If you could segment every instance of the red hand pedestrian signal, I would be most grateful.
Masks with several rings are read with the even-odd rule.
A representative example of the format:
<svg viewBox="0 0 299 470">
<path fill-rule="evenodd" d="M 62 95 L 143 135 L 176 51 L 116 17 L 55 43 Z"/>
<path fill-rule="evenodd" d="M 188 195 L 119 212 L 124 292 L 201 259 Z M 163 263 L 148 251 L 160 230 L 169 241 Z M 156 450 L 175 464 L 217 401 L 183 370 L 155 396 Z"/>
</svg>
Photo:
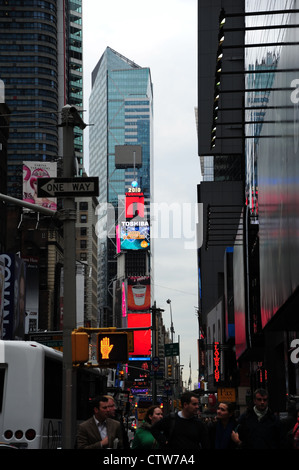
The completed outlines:
<svg viewBox="0 0 299 470">
<path fill-rule="evenodd" d="M 97 334 L 97 346 L 98 364 L 101 366 L 110 366 L 111 364 L 124 363 L 128 363 L 128 336 L 126 332 L 102 332 Z"/>
<path fill-rule="evenodd" d="M 114 346 L 112 343 L 110 346 L 110 339 L 107 337 L 106 337 L 101 340 L 101 344 L 100 349 L 102 355 L 102 359 L 109 359 L 109 355 Z"/>
</svg>

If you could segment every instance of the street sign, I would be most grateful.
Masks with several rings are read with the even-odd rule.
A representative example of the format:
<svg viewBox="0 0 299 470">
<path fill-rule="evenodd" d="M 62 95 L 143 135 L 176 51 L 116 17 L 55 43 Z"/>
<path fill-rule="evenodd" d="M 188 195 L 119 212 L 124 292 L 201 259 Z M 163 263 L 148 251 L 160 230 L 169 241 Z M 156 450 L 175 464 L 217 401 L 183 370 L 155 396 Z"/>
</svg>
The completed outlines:
<svg viewBox="0 0 299 470">
<path fill-rule="evenodd" d="M 165 344 L 165 357 L 174 356 L 180 355 L 179 354 L 179 343 L 171 343 L 169 344 Z"/>
<path fill-rule="evenodd" d="M 227 387 L 225 388 L 218 388 L 217 390 L 217 394 L 218 402 L 224 401 L 227 402 L 236 402 L 236 390 L 235 388 L 231 388 Z"/>
<path fill-rule="evenodd" d="M 37 193 L 38 197 L 82 197 L 99 196 L 99 181 L 98 177 L 89 177 L 85 178 L 81 177 L 75 178 L 37 178 Z"/>
</svg>

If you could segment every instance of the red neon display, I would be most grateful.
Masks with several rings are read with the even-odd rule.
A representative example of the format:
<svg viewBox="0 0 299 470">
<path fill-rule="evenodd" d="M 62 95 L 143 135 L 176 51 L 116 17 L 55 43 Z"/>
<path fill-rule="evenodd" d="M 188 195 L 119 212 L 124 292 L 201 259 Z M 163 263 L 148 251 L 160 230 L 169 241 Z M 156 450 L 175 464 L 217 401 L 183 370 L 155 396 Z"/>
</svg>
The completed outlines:
<svg viewBox="0 0 299 470">
<path fill-rule="evenodd" d="M 129 354 L 132 356 L 150 356 L 151 352 L 151 313 L 128 313 L 127 318 L 127 324 L 128 328 L 138 328 L 149 327 L 149 329 L 143 330 L 139 330 L 134 331 L 134 352 Z"/>
<path fill-rule="evenodd" d="M 215 342 L 214 345 L 214 367 L 215 365 L 214 372 L 214 378 L 216 382 L 218 382 L 220 378 L 220 357 L 219 342 Z"/>
<path fill-rule="evenodd" d="M 144 216 L 144 198 L 143 193 L 136 194 L 126 193 L 125 204 L 125 217 L 128 218 L 132 218 L 136 216 L 137 215 L 143 218 Z"/>
</svg>

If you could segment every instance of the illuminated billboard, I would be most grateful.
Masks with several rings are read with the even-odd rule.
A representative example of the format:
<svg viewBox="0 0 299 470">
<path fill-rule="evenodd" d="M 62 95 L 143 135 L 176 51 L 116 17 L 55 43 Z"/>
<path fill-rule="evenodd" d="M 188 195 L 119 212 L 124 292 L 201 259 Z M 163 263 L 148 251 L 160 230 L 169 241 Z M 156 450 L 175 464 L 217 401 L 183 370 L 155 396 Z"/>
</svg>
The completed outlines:
<svg viewBox="0 0 299 470">
<path fill-rule="evenodd" d="M 144 220 L 133 220 L 129 221 L 121 222 L 119 227 L 120 245 L 121 250 L 145 250 L 149 249 L 150 245 L 150 227 L 148 221 Z"/>
<path fill-rule="evenodd" d="M 138 311 L 149 310 L 151 305 L 151 295 L 150 276 L 144 276 L 142 277 L 138 276 L 132 276 L 127 278 L 127 304 L 128 310 L 134 311 Z"/>
<path fill-rule="evenodd" d="M 128 328 L 136 328 L 134 332 L 134 352 L 129 354 L 131 356 L 151 356 L 151 313 L 128 313 Z M 145 328 L 144 330 L 137 330 L 137 328 Z"/>
<path fill-rule="evenodd" d="M 140 188 L 138 187 L 137 182 L 132 182 L 132 186 L 129 191 L 125 195 L 125 206 L 124 219 L 120 220 L 116 230 L 117 252 L 120 250 L 148 250 L 150 246 L 150 225 L 145 215 L 145 209 L 144 196 Z"/>
<path fill-rule="evenodd" d="M 57 209 L 57 198 L 47 197 L 39 198 L 37 195 L 37 179 L 42 178 L 57 177 L 57 166 L 56 162 L 45 162 L 27 161 L 23 161 L 23 201 L 27 202 L 51 209 L 51 210 L 56 211 Z"/>
<path fill-rule="evenodd" d="M 139 193 L 129 192 L 131 193 L 126 193 L 125 202 L 125 214 L 126 218 L 132 218 L 137 216 L 142 217 L 144 217 L 144 197 L 143 193 Z"/>
</svg>

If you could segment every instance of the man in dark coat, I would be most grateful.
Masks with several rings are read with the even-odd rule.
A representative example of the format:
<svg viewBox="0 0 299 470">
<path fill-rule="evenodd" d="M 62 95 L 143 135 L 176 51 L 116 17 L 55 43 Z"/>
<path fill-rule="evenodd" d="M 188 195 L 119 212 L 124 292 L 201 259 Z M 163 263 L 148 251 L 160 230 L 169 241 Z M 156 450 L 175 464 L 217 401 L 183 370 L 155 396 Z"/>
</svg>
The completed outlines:
<svg viewBox="0 0 299 470">
<path fill-rule="evenodd" d="M 268 407 L 268 392 L 263 389 L 259 389 L 254 392 L 253 402 L 254 400 L 254 406 L 243 414 L 240 417 L 238 421 L 238 431 L 232 433 L 232 438 L 241 448 L 248 449 L 277 449 L 281 448 L 282 442 L 282 427 L 280 421 Z"/>
<path fill-rule="evenodd" d="M 207 426 L 198 418 L 199 400 L 197 395 L 191 392 L 185 392 L 181 397 L 181 402 L 182 410 L 177 413 L 172 413 L 153 425 L 151 431 L 154 436 L 161 446 L 165 446 L 161 441 L 161 432 L 165 436 L 166 444 L 165 443 L 166 448 L 181 451 L 189 449 L 200 450 L 209 448 L 209 440 Z"/>
<path fill-rule="evenodd" d="M 123 449 L 123 439 L 120 424 L 118 421 L 109 418 L 108 398 L 104 396 L 101 396 L 95 400 L 94 411 L 94 415 L 89 419 L 79 425 L 77 435 L 77 449 L 97 449 L 114 448 Z"/>
</svg>

